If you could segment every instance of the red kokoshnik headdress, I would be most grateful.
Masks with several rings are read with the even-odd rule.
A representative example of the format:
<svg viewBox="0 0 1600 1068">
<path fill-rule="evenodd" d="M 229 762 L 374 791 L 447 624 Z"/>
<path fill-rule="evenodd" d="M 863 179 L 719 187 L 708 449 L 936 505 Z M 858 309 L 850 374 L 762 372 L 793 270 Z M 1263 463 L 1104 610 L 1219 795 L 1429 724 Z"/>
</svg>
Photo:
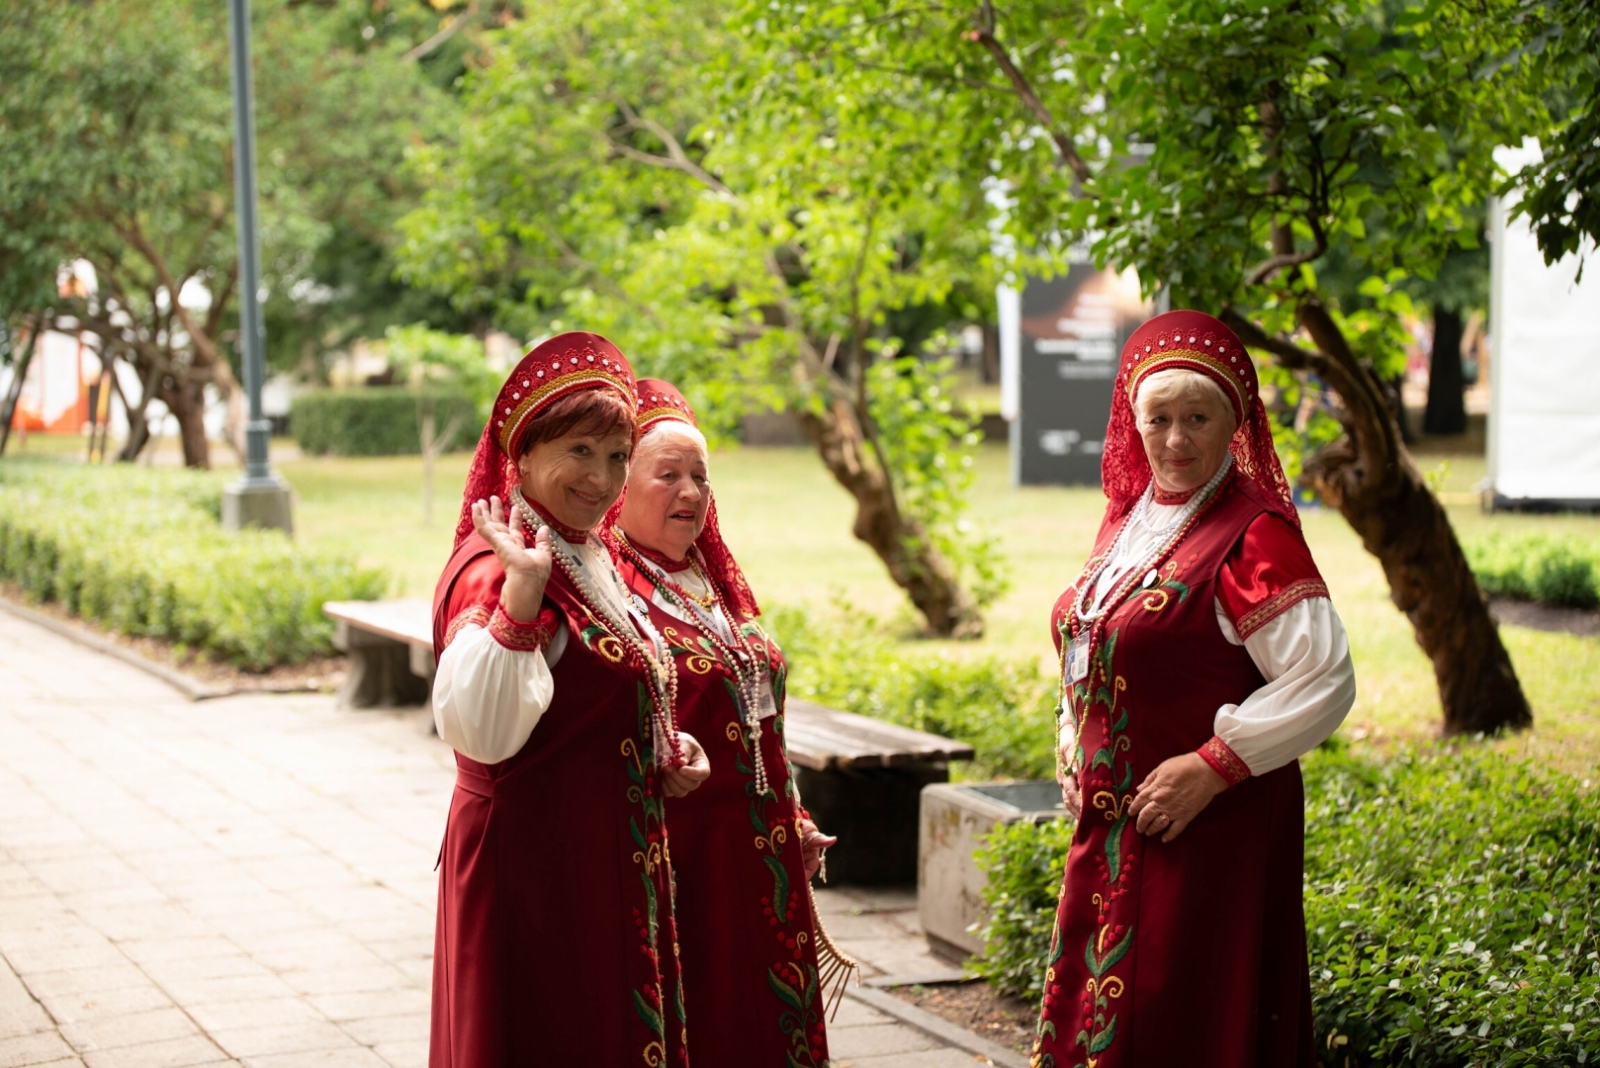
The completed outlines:
<svg viewBox="0 0 1600 1068">
<path fill-rule="evenodd" d="M 510 490 L 520 482 L 516 464 L 528 425 L 558 399 L 584 390 L 612 389 L 632 408 L 636 407 L 633 370 L 624 355 L 607 338 L 588 332 L 566 332 L 546 340 L 528 352 L 515 367 L 500 390 L 478 446 L 467 479 L 455 540 L 457 547 L 474 531 L 471 515 L 472 503 L 496 495 L 508 501 Z"/>
<path fill-rule="evenodd" d="M 1181 309 L 1157 316 L 1140 325 L 1123 348 L 1102 459 L 1103 488 L 1109 500 L 1108 517 L 1117 521 L 1134 507 L 1153 477 L 1132 406 L 1140 384 L 1154 372 L 1182 367 L 1202 374 L 1219 384 L 1231 405 L 1238 425 L 1230 447 L 1236 467 L 1255 481 L 1275 510 L 1299 528 L 1300 523 L 1287 481 L 1274 447 L 1270 423 L 1259 393 L 1259 383 L 1249 354 L 1234 333 L 1218 319 L 1202 312 Z"/>
<path fill-rule="evenodd" d="M 744 622 L 760 615 L 760 609 L 743 573 L 720 534 L 714 494 L 713 494 L 702 531 L 694 543 L 702 556 L 707 575 L 716 586 L 726 607 L 738 618 L 733 622 Z M 648 378 L 638 380 L 636 387 L 641 441 L 651 428 L 665 421 L 679 421 L 698 428 L 694 411 L 678 388 L 663 380 Z M 619 498 L 603 523 L 604 536 L 609 538 L 621 511 L 623 498 Z"/>
</svg>

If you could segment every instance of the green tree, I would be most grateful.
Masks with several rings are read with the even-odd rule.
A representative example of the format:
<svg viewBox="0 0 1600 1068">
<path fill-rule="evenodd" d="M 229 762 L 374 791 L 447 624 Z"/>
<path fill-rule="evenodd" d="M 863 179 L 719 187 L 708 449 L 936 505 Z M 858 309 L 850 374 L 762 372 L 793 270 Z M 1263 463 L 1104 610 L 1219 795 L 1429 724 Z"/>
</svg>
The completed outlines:
<svg viewBox="0 0 1600 1068">
<path fill-rule="evenodd" d="M 487 418 L 500 385 L 500 377 L 489 369 L 484 343 L 476 337 L 433 330 L 425 322 L 386 330 L 386 355 L 397 376 L 417 390 L 419 443 L 424 462 L 423 497 L 423 526 L 432 524 L 435 461 L 446 446 L 456 440 L 465 416 L 459 411 L 440 428 L 438 420 L 442 399 L 465 394 L 475 402 L 478 418 Z"/>
<path fill-rule="evenodd" d="M 8 317 L 49 309 L 45 324 L 91 334 L 105 356 L 132 366 L 142 384 L 141 396 L 124 398 L 133 429 L 121 457 L 132 459 L 148 439 L 144 415 L 151 399 L 160 399 L 178 420 L 186 464 L 205 467 L 209 458 L 202 417 L 207 386 L 229 401 L 232 436 L 242 435 L 242 393 L 234 375 L 236 241 L 232 220 L 232 122 L 226 10 L 181 0 L 98 0 L 72 4 L 18 0 L 0 13 L 0 49 L 11 74 L 0 110 L 0 154 L 21 173 L 0 180 L 0 219 L 21 224 L 0 237 L 0 291 Z M 413 135 L 427 133 L 437 99 L 415 65 L 390 50 L 353 51 L 334 42 L 342 11 L 280 0 L 253 5 L 264 283 L 270 308 L 316 304 L 335 292 L 315 275 L 318 259 L 343 232 L 358 232 L 377 242 L 405 200 L 401 161 Z M 51 294 L 58 266 L 74 259 L 90 263 L 97 283 L 90 292 Z"/>
<path fill-rule="evenodd" d="M 962 101 L 970 182 L 1001 181 L 1008 197 L 1003 220 L 1021 248 L 1087 235 L 1099 260 L 1137 267 L 1147 286 L 1168 286 L 1174 303 L 1218 310 L 1247 343 L 1305 384 L 1307 374 L 1333 390 L 1340 435 L 1305 461 L 1304 479 L 1348 520 L 1383 567 L 1392 592 L 1435 668 L 1448 731 L 1524 726 L 1532 718 L 1507 653 L 1447 519 L 1402 442 L 1382 384 L 1400 359 L 1399 311 L 1410 303 L 1399 287 L 1409 275 L 1431 276 L 1449 250 L 1472 242 L 1467 213 L 1500 182 L 1490 151 L 1548 127 L 1542 70 L 1531 64 L 1485 64 L 1531 34 L 1517 0 L 1359 0 L 1314 5 L 1298 0 L 1091 0 L 1078 4 L 800 3 L 750 3 L 743 24 L 765 46 L 771 78 L 788 82 L 795 67 L 831 71 L 817 82 L 909 96 L 911 84 Z M 1316 271 L 1333 249 L 1366 268 L 1362 307 L 1340 307 L 1321 288 Z"/>
<path fill-rule="evenodd" d="M 717 429 L 751 406 L 786 406 L 795 411 L 831 474 L 856 499 L 855 535 L 873 549 L 936 634 L 972 635 L 981 632 L 981 604 L 999 588 L 993 556 L 964 514 L 972 438 L 935 366 L 915 359 L 929 320 L 957 321 L 995 281 L 983 191 L 906 162 L 949 159 L 957 134 L 938 106 L 910 108 L 906 100 L 853 98 L 804 110 L 763 106 L 758 85 L 743 80 L 742 38 L 724 29 L 725 6 L 707 0 L 670 4 L 607 0 L 601 4 L 530 4 L 526 20 L 482 39 L 489 58 L 466 78 L 460 144 L 419 152 L 419 171 L 429 190 L 423 207 L 405 219 L 403 259 L 412 280 L 451 292 L 464 310 L 489 309 L 509 330 L 526 335 L 578 325 L 613 336 L 645 372 L 678 381 Z"/>
</svg>

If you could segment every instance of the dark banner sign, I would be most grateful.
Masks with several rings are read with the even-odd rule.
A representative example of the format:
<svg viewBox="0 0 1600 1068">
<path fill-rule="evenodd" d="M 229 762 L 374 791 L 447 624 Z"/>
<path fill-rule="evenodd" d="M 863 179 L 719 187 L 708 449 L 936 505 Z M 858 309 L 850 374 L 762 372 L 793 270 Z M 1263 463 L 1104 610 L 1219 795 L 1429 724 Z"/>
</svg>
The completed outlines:
<svg viewBox="0 0 1600 1068">
<path fill-rule="evenodd" d="M 1085 263 L 1049 280 L 1029 279 L 1021 295 L 1019 314 L 1002 316 L 1002 328 L 1014 325 L 1011 367 L 1002 368 L 1015 376 L 1011 434 L 1013 481 L 1017 484 L 1099 485 L 1100 460 L 1120 348 L 1136 327 L 1154 312 L 1140 299 L 1138 283 L 1132 271 L 1099 270 Z"/>
</svg>

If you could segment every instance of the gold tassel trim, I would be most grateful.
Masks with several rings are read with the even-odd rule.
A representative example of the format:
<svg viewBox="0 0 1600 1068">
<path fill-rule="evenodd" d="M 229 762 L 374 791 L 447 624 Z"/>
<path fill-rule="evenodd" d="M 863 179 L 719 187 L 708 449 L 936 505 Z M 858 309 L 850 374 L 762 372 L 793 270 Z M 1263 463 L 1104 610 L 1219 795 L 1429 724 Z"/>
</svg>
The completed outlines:
<svg viewBox="0 0 1600 1068">
<path fill-rule="evenodd" d="M 854 974 L 856 985 L 860 986 L 860 965 L 833 941 L 825 929 L 810 880 L 805 883 L 812 911 L 819 972 L 819 988 L 822 994 L 827 1018 L 832 1023 L 850 980 Z"/>
</svg>

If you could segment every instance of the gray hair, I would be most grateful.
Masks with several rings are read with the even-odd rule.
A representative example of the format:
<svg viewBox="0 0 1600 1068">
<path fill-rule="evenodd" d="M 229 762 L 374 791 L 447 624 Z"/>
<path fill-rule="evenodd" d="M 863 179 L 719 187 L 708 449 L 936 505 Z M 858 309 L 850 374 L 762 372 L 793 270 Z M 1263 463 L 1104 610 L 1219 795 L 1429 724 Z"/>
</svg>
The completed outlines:
<svg viewBox="0 0 1600 1068">
<path fill-rule="evenodd" d="M 1140 382 L 1133 405 L 1136 416 L 1141 413 L 1143 405 L 1164 403 L 1197 394 L 1204 396 L 1224 413 L 1237 430 L 1238 424 L 1233 407 L 1222 387 L 1208 376 L 1189 368 L 1175 367 L 1153 373 Z"/>
</svg>

